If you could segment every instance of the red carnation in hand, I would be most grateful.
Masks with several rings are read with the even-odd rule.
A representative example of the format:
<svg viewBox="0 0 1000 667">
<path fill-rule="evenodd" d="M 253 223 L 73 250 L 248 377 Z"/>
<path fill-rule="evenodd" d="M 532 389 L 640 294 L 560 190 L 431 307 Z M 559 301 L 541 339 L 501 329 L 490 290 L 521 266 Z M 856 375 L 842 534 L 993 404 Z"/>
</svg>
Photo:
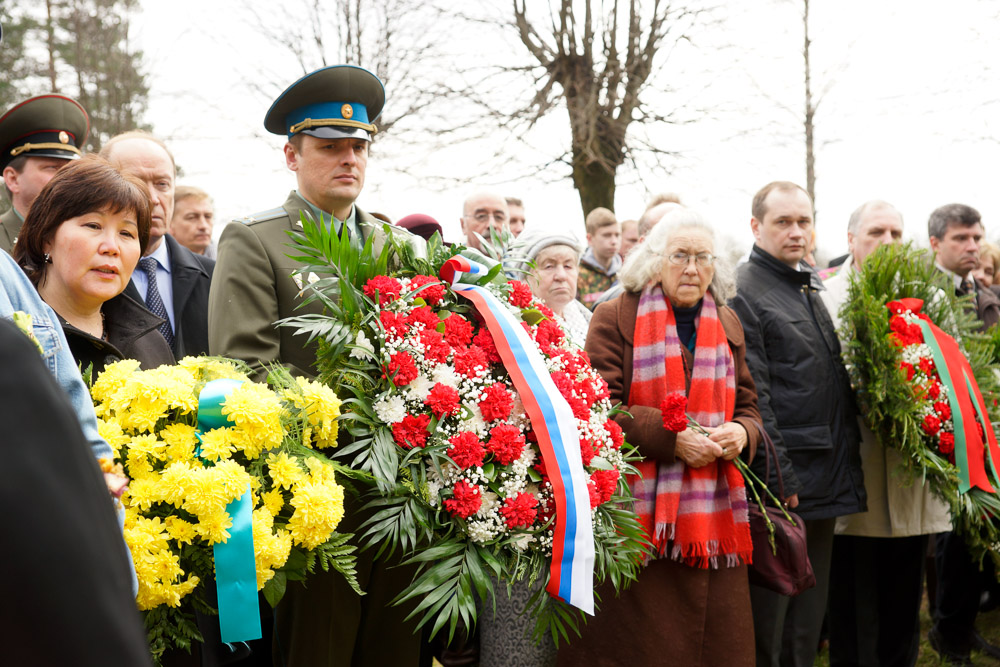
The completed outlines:
<svg viewBox="0 0 1000 667">
<path fill-rule="evenodd" d="M 505 420 L 510 416 L 513 406 L 513 397 L 503 384 L 492 384 L 485 391 L 482 399 L 478 404 L 485 421 Z"/>
<path fill-rule="evenodd" d="M 937 434 L 941 427 L 941 421 L 936 415 L 928 415 L 923 418 L 922 429 L 929 435 L 933 435 Z"/>
<path fill-rule="evenodd" d="M 609 501 L 613 495 L 616 488 L 620 473 L 616 470 L 598 470 L 590 475 L 590 481 L 598 491 L 599 499 L 598 505 Z M 592 504 L 592 507 L 597 506 Z"/>
<path fill-rule="evenodd" d="M 382 328 L 385 330 L 388 340 L 404 338 L 407 328 L 406 318 L 390 311 L 383 310 L 379 314 L 379 318 Z"/>
<path fill-rule="evenodd" d="M 939 438 L 939 450 L 946 455 L 951 455 L 954 451 L 954 434 L 949 432 L 943 432 Z"/>
<path fill-rule="evenodd" d="M 531 289 L 526 283 L 519 281 L 508 281 L 511 288 L 511 293 L 509 299 L 511 304 L 520 308 L 526 308 L 529 306 L 533 296 Z"/>
<path fill-rule="evenodd" d="M 486 327 L 482 327 L 473 338 L 473 344 L 481 349 L 489 363 L 499 363 L 501 359 L 492 336 Z"/>
<path fill-rule="evenodd" d="M 431 305 L 437 305 L 445 295 L 446 291 L 444 286 L 439 279 L 431 276 L 423 275 L 417 275 L 412 278 L 410 282 L 412 290 L 417 291 L 416 297 L 421 298 L 427 303 Z"/>
<path fill-rule="evenodd" d="M 677 433 L 684 431 L 687 427 L 687 417 L 686 413 L 687 399 L 685 395 L 678 393 L 674 393 L 667 396 L 661 404 L 660 408 L 663 420 L 664 427 L 669 431 Z"/>
<path fill-rule="evenodd" d="M 379 305 L 384 305 L 398 298 L 402 290 L 402 286 L 398 280 L 384 275 L 380 275 L 368 280 L 364 286 L 363 290 L 366 296 L 374 300 L 377 292 Z"/>
<path fill-rule="evenodd" d="M 619 424 L 611 419 L 605 421 L 605 428 L 608 432 L 611 438 L 614 449 L 620 449 L 624 441 L 623 430 Z"/>
<path fill-rule="evenodd" d="M 435 417 L 440 418 L 446 415 L 453 415 L 458 413 L 461 406 L 459 393 L 455 388 L 437 382 L 428 394 L 424 402 L 431 410 Z"/>
<path fill-rule="evenodd" d="M 394 439 L 397 444 L 406 449 L 411 449 L 415 447 L 424 447 L 428 436 L 427 427 L 430 421 L 430 416 L 425 414 L 415 416 L 411 415 L 405 416 L 402 421 L 393 424 L 392 429 Z"/>
<path fill-rule="evenodd" d="M 453 514 L 461 518 L 466 519 L 479 511 L 482 503 L 482 498 L 480 488 L 476 485 L 470 484 L 464 480 L 461 480 L 455 484 L 453 491 L 453 498 L 443 500 L 445 508 Z"/>
<path fill-rule="evenodd" d="M 447 451 L 448 456 L 463 470 L 472 467 L 482 466 L 486 452 L 483 445 L 475 434 L 468 431 L 464 431 L 448 439 L 451 446 Z"/>
<path fill-rule="evenodd" d="M 933 408 L 942 421 L 949 419 L 951 416 L 951 412 L 950 405 L 943 401 L 938 401 L 933 404 Z"/>
<path fill-rule="evenodd" d="M 430 329 L 434 330 L 440 322 L 440 319 L 429 306 L 421 306 L 416 308 L 407 316 L 406 321 L 410 326 L 420 323 L 424 325 L 426 329 Z"/>
<path fill-rule="evenodd" d="M 433 329 L 422 329 L 419 334 L 419 339 L 425 350 L 425 357 L 429 360 L 438 363 L 445 363 L 451 351 L 450 347 L 440 333 Z"/>
<path fill-rule="evenodd" d="M 404 386 L 408 384 L 417 377 L 418 373 L 414 360 L 410 354 L 406 352 L 397 352 L 391 356 L 385 375 L 387 377 L 391 377 L 393 383 L 397 386 Z"/>
<path fill-rule="evenodd" d="M 531 494 L 525 492 L 521 492 L 514 497 L 505 499 L 503 506 L 499 511 L 504 517 L 508 527 L 513 528 L 524 526 L 525 527 L 530 526 L 534 521 L 537 515 L 536 509 L 538 502 L 536 498 Z"/>
<path fill-rule="evenodd" d="M 490 433 L 490 438 L 487 444 L 487 449 L 501 465 L 509 465 L 521 457 L 525 444 L 525 439 L 517 427 L 507 424 L 502 424 L 491 428 Z"/>
<path fill-rule="evenodd" d="M 445 328 L 444 338 L 453 347 L 458 348 L 467 346 L 471 343 L 473 334 L 473 327 L 466 319 L 456 314 L 453 314 L 444 320 Z"/>
<path fill-rule="evenodd" d="M 454 365 L 456 372 L 467 377 L 472 378 L 479 376 L 488 368 L 488 363 L 482 350 L 476 347 L 468 347 L 456 353 L 454 359 Z"/>
</svg>

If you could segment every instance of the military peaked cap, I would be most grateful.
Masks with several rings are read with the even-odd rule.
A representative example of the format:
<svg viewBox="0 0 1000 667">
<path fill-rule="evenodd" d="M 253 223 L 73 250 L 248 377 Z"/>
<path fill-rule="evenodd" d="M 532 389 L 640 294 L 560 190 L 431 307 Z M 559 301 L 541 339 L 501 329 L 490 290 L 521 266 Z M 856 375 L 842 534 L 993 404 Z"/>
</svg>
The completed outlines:
<svg viewBox="0 0 1000 667">
<path fill-rule="evenodd" d="M 0 117 L 0 171 L 18 156 L 47 157 L 66 159 L 78 159 L 82 153 L 80 148 L 86 142 L 90 128 L 88 115 L 81 105 L 73 99 L 57 94 L 48 94 L 31 98 L 16 105 Z"/>
</svg>

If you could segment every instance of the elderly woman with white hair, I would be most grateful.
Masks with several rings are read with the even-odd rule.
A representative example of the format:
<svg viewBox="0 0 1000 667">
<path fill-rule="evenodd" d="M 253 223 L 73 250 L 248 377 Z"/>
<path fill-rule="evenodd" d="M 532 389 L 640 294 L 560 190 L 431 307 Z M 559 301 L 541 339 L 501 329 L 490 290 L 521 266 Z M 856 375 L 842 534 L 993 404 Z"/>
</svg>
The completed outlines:
<svg viewBox="0 0 1000 667">
<path fill-rule="evenodd" d="M 594 366 L 608 382 L 612 403 L 621 403 L 623 411 L 614 417 L 645 460 L 637 466 L 641 477 L 631 481 L 637 512 L 654 548 L 653 557 L 633 584 L 617 598 L 611 590 L 601 590 L 601 608 L 576 638 L 559 651 L 558 664 L 618 665 L 651 664 L 753 666 L 754 642 L 747 569 L 752 550 L 743 478 L 732 462 L 737 456 L 752 457 L 760 435 L 756 392 L 746 361 L 743 329 L 736 315 L 724 303 L 733 292 L 732 271 L 717 258 L 714 231 L 698 213 L 685 209 L 668 214 L 630 255 L 619 275 L 626 292 L 595 309 L 585 346 Z M 681 420 L 667 429 L 671 408 L 679 406 Z M 685 415 L 702 426 L 708 435 L 683 425 Z"/>
<path fill-rule="evenodd" d="M 554 312 L 558 322 L 566 332 L 570 341 L 583 347 L 592 313 L 576 299 L 578 271 L 581 249 L 575 238 L 566 234 L 533 232 L 522 236 L 518 243 L 520 251 L 518 270 L 526 272 L 526 279 L 535 296 Z M 529 261 L 534 263 L 533 269 Z"/>
</svg>

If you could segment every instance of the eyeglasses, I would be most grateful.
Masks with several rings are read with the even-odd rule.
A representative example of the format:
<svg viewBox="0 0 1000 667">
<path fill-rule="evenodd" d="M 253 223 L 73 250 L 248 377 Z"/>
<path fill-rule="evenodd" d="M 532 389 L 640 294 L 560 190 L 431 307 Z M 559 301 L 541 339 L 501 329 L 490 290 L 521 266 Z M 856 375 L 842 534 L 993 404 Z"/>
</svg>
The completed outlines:
<svg viewBox="0 0 1000 667">
<path fill-rule="evenodd" d="M 716 257 L 709 253 L 699 253 L 695 255 L 691 255 L 683 252 L 677 252 L 667 255 L 668 260 L 675 265 L 686 266 L 692 259 L 698 267 L 706 268 L 713 266 Z"/>
<path fill-rule="evenodd" d="M 507 215 L 501 210 L 491 212 L 483 211 L 478 212 L 473 215 L 464 217 L 473 219 L 480 223 L 487 223 L 492 219 L 497 223 L 501 224 L 507 221 Z"/>
</svg>

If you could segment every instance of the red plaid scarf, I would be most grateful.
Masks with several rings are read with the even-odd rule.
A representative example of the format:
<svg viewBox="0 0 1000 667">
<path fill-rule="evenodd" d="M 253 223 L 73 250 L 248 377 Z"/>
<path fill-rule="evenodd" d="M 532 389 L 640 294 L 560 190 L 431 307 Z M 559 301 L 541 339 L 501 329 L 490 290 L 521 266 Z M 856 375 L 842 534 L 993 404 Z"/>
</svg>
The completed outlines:
<svg viewBox="0 0 1000 667">
<path fill-rule="evenodd" d="M 636 499 L 636 510 L 645 529 L 652 539 L 656 554 L 699 568 L 733 567 L 750 562 L 752 553 L 745 488 L 741 474 L 732 463 L 719 459 L 701 468 L 691 468 L 678 459 L 673 465 L 648 461 L 638 464 L 639 476 L 629 480 Z M 686 380 L 682 351 L 673 311 L 657 283 L 646 288 L 640 298 L 635 331 L 632 382 L 628 403 L 658 408 L 668 394 L 685 392 Z M 688 401 L 688 414 L 701 425 L 714 428 L 732 419 L 735 403 L 735 371 L 733 359 L 713 296 L 706 292 L 696 323 L 696 342 Z"/>
</svg>

